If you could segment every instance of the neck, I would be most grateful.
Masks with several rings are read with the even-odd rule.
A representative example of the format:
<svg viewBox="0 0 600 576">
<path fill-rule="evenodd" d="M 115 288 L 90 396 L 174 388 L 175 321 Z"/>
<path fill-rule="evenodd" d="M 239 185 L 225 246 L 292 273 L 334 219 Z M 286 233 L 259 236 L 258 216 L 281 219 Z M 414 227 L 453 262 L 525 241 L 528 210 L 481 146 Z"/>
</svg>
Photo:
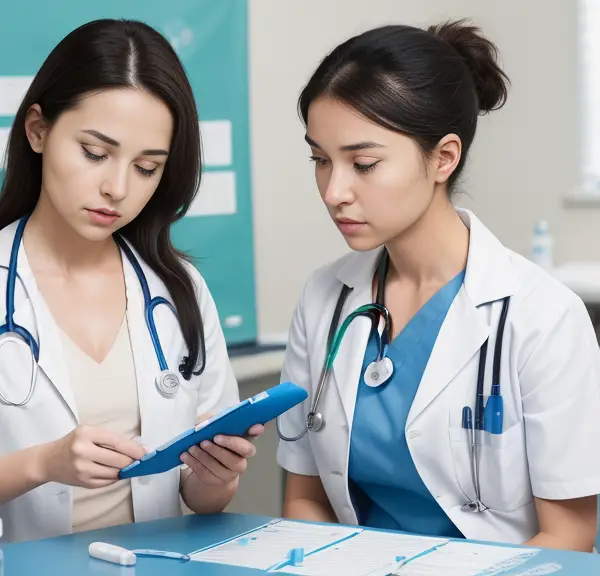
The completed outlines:
<svg viewBox="0 0 600 576">
<path fill-rule="evenodd" d="M 24 231 L 23 244 L 30 260 L 34 259 L 37 267 L 57 269 L 64 273 L 83 271 L 87 269 L 100 267 L 105 263 L 113 261 L 115 255 L 119 250 L 111 236 L 102 241 L 94 241 L 88 240 L 79 235 L 56 211 L 43 192 L 38 202 L 28 221 Z"/>
<path fill-rule="evenodd" d="M 423 216 L 400 236 L 386 244 L 390 260 L 390 274 L 401 277 L 419 286 L 434 283 L 445 284 L 465 268 L 467 261 L 469 242 L 469 231 L 447 197 L 446 192 L 440 190 L 435 193 L 431 204 Z"/>
</svg>

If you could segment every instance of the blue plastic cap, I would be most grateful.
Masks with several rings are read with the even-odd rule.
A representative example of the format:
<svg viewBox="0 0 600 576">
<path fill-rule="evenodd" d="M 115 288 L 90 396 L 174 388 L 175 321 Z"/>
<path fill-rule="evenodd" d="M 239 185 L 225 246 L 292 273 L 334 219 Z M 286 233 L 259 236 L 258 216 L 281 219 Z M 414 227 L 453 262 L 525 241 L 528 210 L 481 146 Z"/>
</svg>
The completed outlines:
<svg viewBox="0 0 600 576">
<path fill-rule="evenodd" d="M 472 411 L 470 407 L 469 406 L 465 406 L 463 407 L 462 418 L 462 427 L 465 429 L 471 429 L 473 425 L 472 422 Z"/>
<path fill-rule="evenodd" d="M 294 548 L 289 551 L 288 555 L 291 566 L 298 566 L 303 562 L 304 558 L 304 548 Z"/>
<path fill-rule="evenodd" d="M 484 422 L 485 420 L 485 428 L 489 433 L 496 434 L 502 434 L 503 430 L 503 400 L 502 396 L 490 396 L 486 404 Z"/>
</svg>

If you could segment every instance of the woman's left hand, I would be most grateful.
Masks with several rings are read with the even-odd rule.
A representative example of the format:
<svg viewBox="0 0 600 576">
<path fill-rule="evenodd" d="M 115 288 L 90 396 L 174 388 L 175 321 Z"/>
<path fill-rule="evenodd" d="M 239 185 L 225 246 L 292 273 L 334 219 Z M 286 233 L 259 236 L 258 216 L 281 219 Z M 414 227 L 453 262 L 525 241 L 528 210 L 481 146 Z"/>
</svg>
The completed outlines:
<svg viewBox="0 0 600 576">
<path fill-rule="evenodd" d="M 255 455 L 256 449 L 250 440 L 264 434 L 264 426 L 259 424 L 250 428 L 245 437 L 217 435 L 212 441 L 205 441 L 198 445 L 192 447 L 181 456 L 181 460 L 189 467 L 198 480 L 207 485 L 222 485 L 231 483 L 247 469 L 247 460 Z M 198 421 L 202 421 L 211 416 L 204 415 Z"/>
</svg>

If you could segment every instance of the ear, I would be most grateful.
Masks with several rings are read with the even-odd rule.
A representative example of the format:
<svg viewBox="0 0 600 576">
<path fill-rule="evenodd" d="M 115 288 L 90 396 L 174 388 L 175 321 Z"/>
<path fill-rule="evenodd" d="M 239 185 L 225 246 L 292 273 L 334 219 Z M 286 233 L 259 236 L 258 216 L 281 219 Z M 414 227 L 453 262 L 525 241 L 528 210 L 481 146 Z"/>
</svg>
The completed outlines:
<svg viewBox="0 0 600 576">
<path fill-rule="evenodd" d="M 436 147 L 435 159 L 436 163 L 435 168 L 435 181 L 438 183 L 445 183 L 457 167 L 461 157 L 462 145 L 460 138 L 454 134 L 448 134 L 441 139 Z"/>
<path fill-rule="evenodd" d="M 48 131 L 48 124 L 44 118 L 41 108 L 38 104 L 34 104 L 28 109 L 25 120 L 25 131 L 32 150 L 37 153 L 43 153 L 44 146 Z"/>
</svg>

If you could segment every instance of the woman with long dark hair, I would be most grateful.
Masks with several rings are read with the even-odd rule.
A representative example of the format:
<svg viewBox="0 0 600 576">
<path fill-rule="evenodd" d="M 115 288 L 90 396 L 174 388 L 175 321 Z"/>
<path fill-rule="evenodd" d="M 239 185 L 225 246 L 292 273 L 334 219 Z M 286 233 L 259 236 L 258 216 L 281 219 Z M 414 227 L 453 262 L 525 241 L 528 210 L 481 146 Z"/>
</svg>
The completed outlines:
<svg viewBox="0 0 600 576">
<path fill-rule="evenodd" d="M 193 448 L 181 457 L 185 467 L 147 478 L 118 481 L 119 470 L 145 455 L 147 446 L 156 448 L 203 416 L 238 402 L 238 391 L 213 299 L 201 275 L 170 242 L 171 226 L 185 215 L 199 186 L 201 153 L 197 113 L 192 90 L 179 59 L 165 38 L 148 26 L 135 21 L 98 20 L 79 27 L 57 45 L 37 73 L 18 110 L 10 136 L 0 203 L 0 260 L 6 296 L 6 323 L 0 341 L 0 513 L 9 539 L 22 540 L 180 514 L 180 496 L 197 513 L 223 510 L 236 491 L 238 478 L 255 448 L 246 438 L 227 437 Z M 260 425 L 249 431 L 252 436 L 263 432 Z"/>
</svg>

